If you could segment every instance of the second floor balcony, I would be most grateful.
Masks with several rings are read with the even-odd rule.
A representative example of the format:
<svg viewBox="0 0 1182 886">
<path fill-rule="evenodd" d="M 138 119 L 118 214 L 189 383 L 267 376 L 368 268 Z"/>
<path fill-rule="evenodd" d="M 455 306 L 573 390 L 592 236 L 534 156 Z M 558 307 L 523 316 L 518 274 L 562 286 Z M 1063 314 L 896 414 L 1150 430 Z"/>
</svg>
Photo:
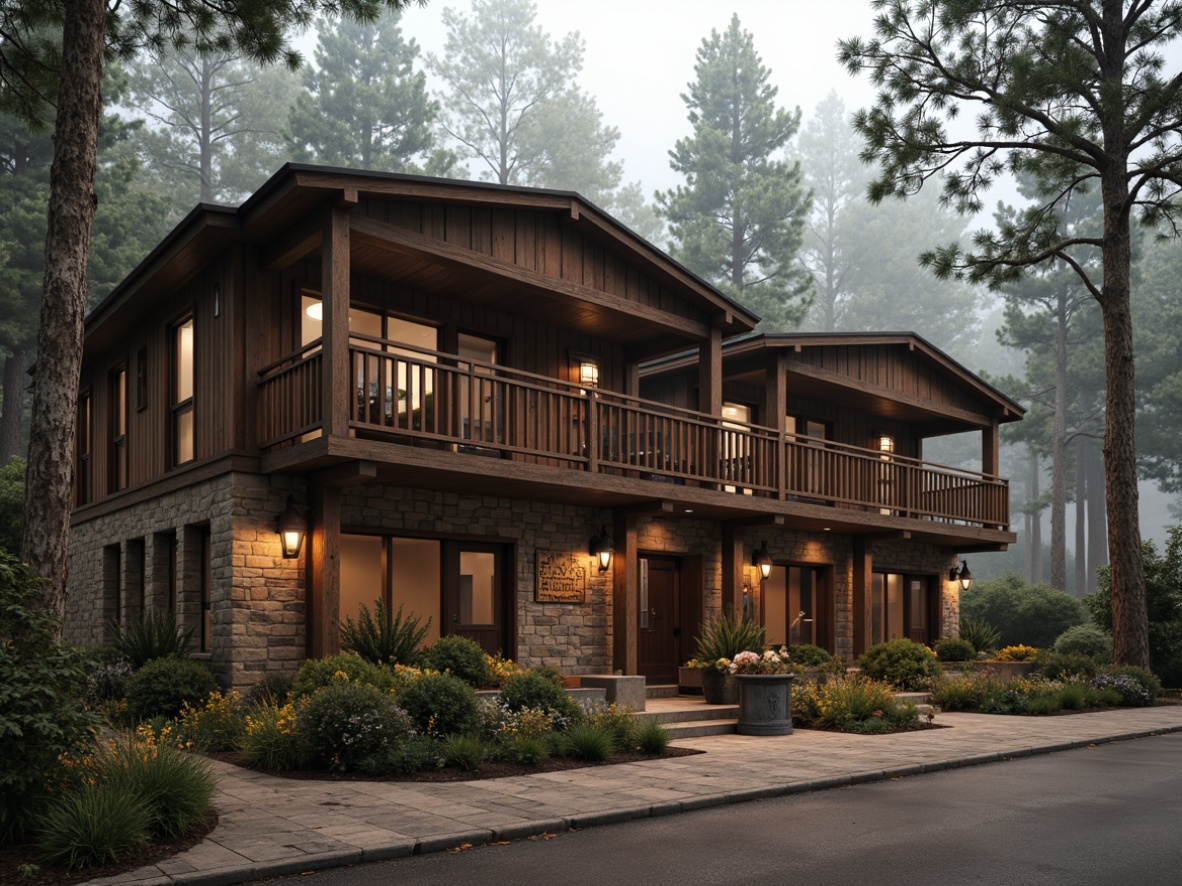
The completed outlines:
<svg viewBox="0 0 1182 886">
<path fill-rule="evenodd" d="M 1007 531 L 1009 523 L 1009 488 L 1005 478 L 735 421 L 409 345 L 353 334 L 348 346 L 347 427 L 349 437 L 444 450 L 461 457 L 489 456 L 566 471 L 631 478 L 749 498 L 741 503 L 800 502 L 841 511 L 848 525 L 858 512 L 927 523 Z M 323 356 L 319 339 L 261 370 L 258 394 L 258 435 L 262 451 L 276 452 L 320 437 L 325 399 Z M 499 470 L 489 463 L 489 476 Z"/>
</svg>

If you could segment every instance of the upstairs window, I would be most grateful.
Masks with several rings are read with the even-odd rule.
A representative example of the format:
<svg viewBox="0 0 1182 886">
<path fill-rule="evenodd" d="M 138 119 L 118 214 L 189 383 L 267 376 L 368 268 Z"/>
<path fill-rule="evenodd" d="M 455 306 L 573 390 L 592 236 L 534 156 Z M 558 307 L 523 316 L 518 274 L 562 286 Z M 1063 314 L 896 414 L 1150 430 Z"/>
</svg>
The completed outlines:
<svg viewBox="0 0 1182 886">
<path fill-rule="evenodd" d="M 125 489 L 128 483 L 127 416 L 128 397 L 126 366 L 120 366 L 110 372 L 110 419 L 109 423 L 110 435 L 110 472 L 108 480 L 109 493 Z"/>
<path fill-rule="evenodd" d="M 173 327 L 172 340 L 172 355 L 171 418 L 172 462 L 174 466 L 193 460 L 195 452 L 194 415 L 194 319 L 190 317 Z"/>
</svg>

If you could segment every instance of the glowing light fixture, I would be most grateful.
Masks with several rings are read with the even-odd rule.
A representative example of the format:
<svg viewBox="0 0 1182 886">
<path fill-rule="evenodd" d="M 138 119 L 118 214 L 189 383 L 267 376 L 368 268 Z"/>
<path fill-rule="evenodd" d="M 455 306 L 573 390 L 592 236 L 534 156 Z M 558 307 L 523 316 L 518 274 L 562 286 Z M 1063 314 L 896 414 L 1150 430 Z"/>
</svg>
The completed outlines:
<svg viewBox="0 0 1182 886">
<path fill-rule="evenodd" d="M 293 498 L 289 495 L 285 509 L 278 520 L 278 529 L 281 541 L 283 559 L 298 559 L 306 531 L 306 518 L 295 508 Z"/>
<path fill-rule="evenodd" d="M 967 561 L 962 560 L 962 564 L 959 568 L 955 567 L 951 568 L 949 574 L 949 581 L 958 581 L 962 590 L 968 591 L 972 583 L 972 576 L 967 565 Z"/>
<path fill-rule="evenodd" d="M 321 322 L 323 315 L 323 305 L 321 301 L 315 301 L 307 305 L 305 311 L 308 317 Z"/>
<path fill-rule="evenodd" d="M 589 544 L 589 554 L 598 561 L 598 571 L 602 573 L 607 572 L 610 568 L 614 552 L 614 546 L 604 524 L 601 529 L 599 534 L 592 537 Z"/>
<path fill-rule="evenodd" d="M 879 443 L 880 452 L 885 453 L 893 453 L 895 449 L 895 441 L 893 437 L 885 434 L 880 436 Z"/>
<path fill-rule="evenodd" d="M 760 573 L 761 578 L 765 580 L 769 578 L 773 564 L 772 559 L 768 550 L 766 540 L 764 540 L 760 549 L 753 554 L 752 565 L 758 568 Z"/>
<path fill-rule="evenodd" d="M 599 384 L 599 366 L 597 362 L 588 358 L 583 358 L 579 364 L 579 382 L 580 386 L 591 388 L 596 388 Z"/>
</svg>

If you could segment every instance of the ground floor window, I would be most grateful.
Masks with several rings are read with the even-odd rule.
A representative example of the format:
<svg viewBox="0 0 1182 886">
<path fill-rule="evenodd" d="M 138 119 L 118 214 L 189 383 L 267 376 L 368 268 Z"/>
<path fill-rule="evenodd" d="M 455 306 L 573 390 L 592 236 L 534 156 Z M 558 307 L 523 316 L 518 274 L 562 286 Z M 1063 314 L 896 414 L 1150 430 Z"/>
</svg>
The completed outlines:
<svg viewBox="0 0 1182 886">
<path fill-rule="evenodd" d="M 765 631 L 765 643 L 775 646 L 813 644 L 834 652 L 833 622 L 832 567 L 812 565 L 774 565 L 768 578 L 762 582 L 761 615 Z"/>
<path fill-rule="evenodd" d="M 874 572 L 867 606 L 868 640 L 870 645 L 895 639 L 906 638 L 922 643 L 931 643 L 939 637 L 937 582 L 933 576 L 921 576 L 892 572 Z"/>
<path fill-rule="evenodd" d="M 373 611 L 377 600 L 383 600 L 393 613 L 401 606 L 404 616 L 417 615 L 425 625 L 430 620 L 426 642 L 432 642 L 442 635 L 458 634 L 472 638 L 488 652 L 510 654 L 512 613 L 508 583 L 511 546 L 456 540 L 344 533 L 341 538 L 341 581 L 339 619 L 343 625 L 347 616 L 356 620 L 363 604 Z"/>
</svg>

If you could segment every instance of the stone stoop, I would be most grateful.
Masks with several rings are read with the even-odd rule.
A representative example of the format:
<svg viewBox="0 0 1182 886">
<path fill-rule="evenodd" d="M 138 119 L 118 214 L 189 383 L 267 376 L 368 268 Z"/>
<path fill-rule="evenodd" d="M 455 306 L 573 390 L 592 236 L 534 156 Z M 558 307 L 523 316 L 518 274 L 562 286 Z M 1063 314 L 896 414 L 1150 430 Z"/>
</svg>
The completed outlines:
<svg viewBox="0 0 1182 886">
<path fill-rule="evenodd" d="M 895 694 L 895 698 L 899 701 L 910 701 L 915 704 L 920 714 L 923 715 L 931 712 L 934 707 L 931 703 L 930 694 L 927 692 L 900 692 Z"/>
<path fill-rule="evenodd" d="M 699 700 L 687 700 L 683 706 L 674 704 L 643 712 L 633 713 L 634 717 L 655 720 L 663 724 L 669 731 L 674 740 L 700 736 L 734 734 L 736 730 L 738 710 L 737 705 L 707 705 Z M 664 696 L 661 698 L 677 698 Z"/>
<path fill-rule="evenodd" d="M 679 688 L 677 684 L 658 684 L 646 685 L 646 698 L 650 699 L 657 698 L 676 698 L 679 694 Z"/>
</svg>

